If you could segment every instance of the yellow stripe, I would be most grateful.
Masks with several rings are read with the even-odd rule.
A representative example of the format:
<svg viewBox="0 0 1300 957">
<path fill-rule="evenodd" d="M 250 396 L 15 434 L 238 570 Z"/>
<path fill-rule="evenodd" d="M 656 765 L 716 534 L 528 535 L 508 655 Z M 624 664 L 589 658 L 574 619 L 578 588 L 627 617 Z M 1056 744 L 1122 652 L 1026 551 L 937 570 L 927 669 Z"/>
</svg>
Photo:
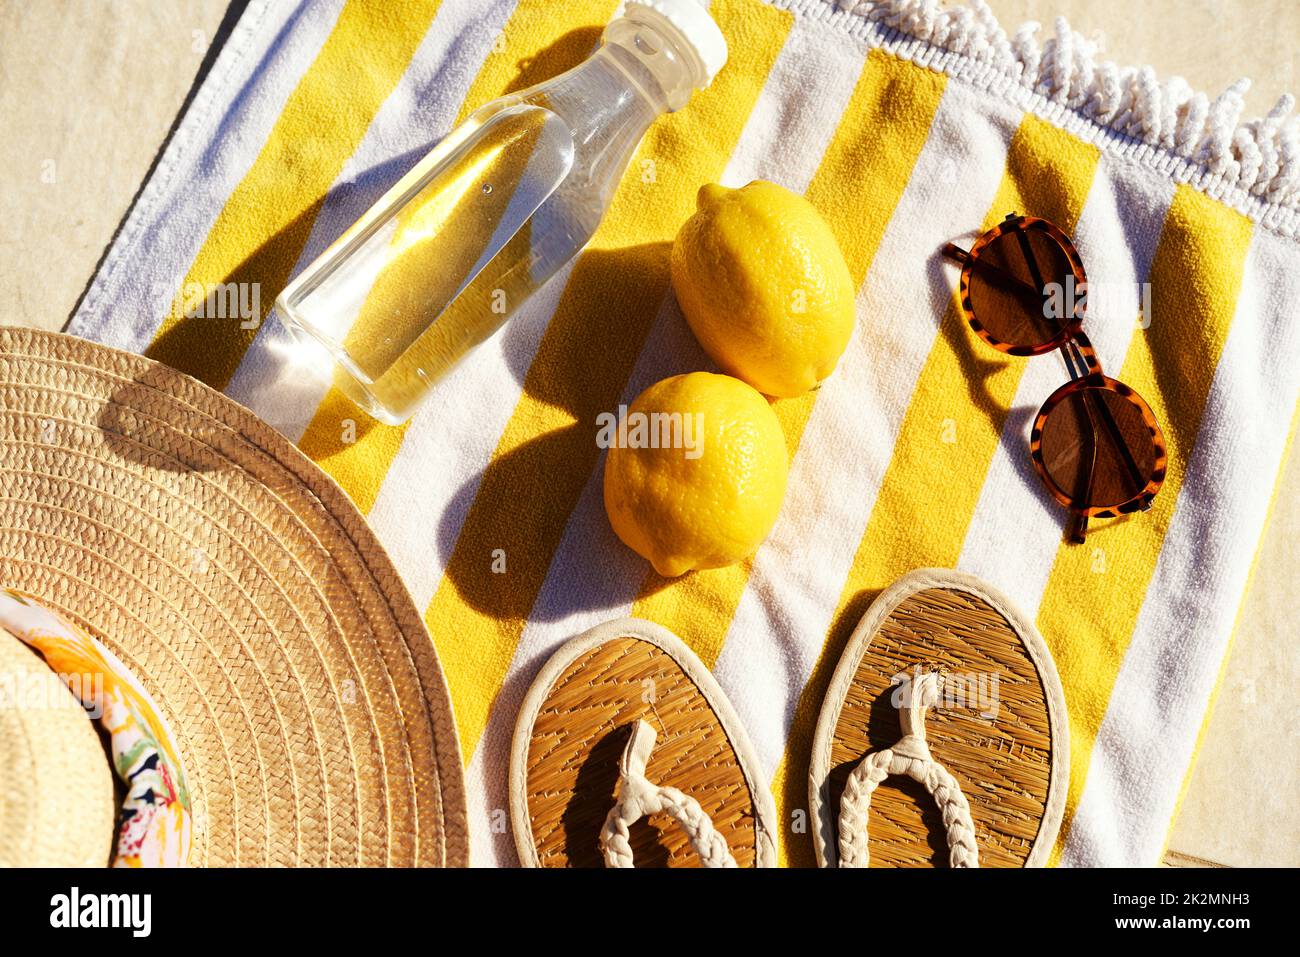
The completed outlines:
<svg viewBox="0 0 1300 957">
<path fill-rule="evenodd" d="M 1169 447 L 1168 476 L 1150 511 L 1118 522 L 1096 522 L 1084 547 L 1061 546 L 1040 606 L 1038 622 L 1061 676 L 1071 723 L 1071 765 L 1065 815 L 1052 860 L 1058 860 L 1085 781 L 1094 742 L 1158 560 L 1199 428 L 1212 380 L 1236 307 L 1252 231 L 1249 219 L 1187 186 L 1177 187 L 1151 266 L 1152 312 L 1150 327 L 1131 343 L 1123 368 L 1116 376 L 1146 398 L 1162 427 Z"/>
<path fill-rule="evenodd" d="M 342 10 L 329 37 L 287 101 L 256 160 L 226 202 L 185 279 L 185 285 L 145 353 L 224 390 L 256 334 L 256 329 L 241 329 L 238 319 L 199 318 L 195 312 L 208 312 L 220 284 L 256 284 L 264 320 L 306 244 L 318 209 L 346 161 L 355 151 L 377 110 L 401 77 L 436 14 L 440 0 L 416 0 L 399 6 L 352 0 Z"/>
<path fill-rule="evenodd" d="M 928 134 L 945 85 L 945 75 L 921 68 L 876 49 L 869 56 L 842 119 L 806 194 L 830 225 L 845 256 L 856 289 L 861 286 Z M 632 613 L 665 625 L 679 634 L 709 668 L 714 666 L 751 573 L 752 559 L 731 567 L 699 572 L 669 582 L 650 571 Z M 817 395 L 812 392 L 800 397 L 772 403 L 783 430 L 789 455 L 793 458 Z"/>
<path fill-rule="evenodd" d="M 553 0 L 521 0 L 501 33 L 502 42 L 487 56 L 460 109 L 457 124 L 475 109 L 496 98 L 554 76 L 578 64 L 588 56 L 599 41 L 600 32 L 617 7 L 617 0 L 556 5 Z M 366 416 L 339 390 L 331 387 L 300 440 L 299 447 L 337 480 L 361 511 L 369 513 L 404 438 L 407 425 L 385 426 Z"/>
<path fill-rule="evenodd" d="M 1004 358 L 978 341 L 965 325 L 953 299 L 949 304 L 936 339 L 919 378 L 873 510 L 844 586 L 822 654 L 800 697 L 783 760 L 774 783 L 784 838 L 782 853 L 792 864 L 812 864 L 811 836 L 791 831 L 794 810 L 806 808 L 808 763 L 813 730 L 829 680 L 855 624 L 875 596 L 903 573 L 920 566 L 954 567 L 1024 367 L 1024 360 Z M 1091 186 L 1099 158 L 1099 150 L 1028 114 L 1010 143 L 1004 177 L 982 228 L 989 229 L 1012 211 L 1044 216 L 1071 232 Z M 1015 516 L 1008 516 L 1010 532 Z"/>
<path fill-rule="evenodd" d="M 653 125 L 632 166 L 649 157 L 657 162 L 655 176 L 628 175 L 619 187 L 603 224 L 575 268 L 526 377 L 523 393 L 499 442 L 426 617 L 440 653 L 451 692 L 466 762 L 472 756 L 566 523 L 596 461 L 595 415 L 616 405 L 668 287 L 667 253 L 676 228 L 689 217 L 698 186 L 719 178 L 792 24 L 792 14 L 752 0 L 716 0 L 710 9 L 735 55 L 707 90 L 696 93 L 689 107 Z M 506 573 L 491 573 L 493 551 L 505 550 Z"/>
</svg>

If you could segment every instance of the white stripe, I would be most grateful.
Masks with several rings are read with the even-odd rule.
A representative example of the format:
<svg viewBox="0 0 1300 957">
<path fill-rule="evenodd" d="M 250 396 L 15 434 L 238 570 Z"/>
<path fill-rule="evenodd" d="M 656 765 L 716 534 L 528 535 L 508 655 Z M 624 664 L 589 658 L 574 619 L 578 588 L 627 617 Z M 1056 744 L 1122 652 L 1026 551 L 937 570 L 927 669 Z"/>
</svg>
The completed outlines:
<svg viewBox="0 0 1300 957">
<path fill-rule="evenodd" d="M 1016 111 L 993 104 L 952 81 L 946 87 L 926 141 L 857 297 L 857 326 L 840 366 L 821 388 L 792 465 L 785 506 L 771 535 L 760 549 L 715 671 L 756 747 L 764 776 L 772 777 L 781 759 L 799 695 L 817 661 L 899 435 L 901 424 L 942 319 L 952 301 L 953 277 L 940 261 L 939 248 L 983 221 L 1002 179 L 1008 145 L 1021 116 Z M 826 480 L 826 462 L 856 469 L 831 486 Z"/>
<path fill-rule="evenodd" d="M 308 240 L 291 274 L 296 275 L 313 261 L 448 132 L 473 81 L 515 5 L 515 0 L 494 0 L 485 10 L 476 4 L 442 3 L 406 70 L 376 114 L 357 149 L 342 168 L 317 215 Z M 329 389 L 329 381 L 311 373 L 310 358 L 275 315 L 262 325 L 225 392 L 251 409 L 297 443 Z"/>
<path fill-rule="evenodd" d="M 508 752 L 519 702 L 544 661 L 562 642 L 604 621 L 627 614 L 649 566 L 618 541 L 609 526 L 603 503 L 603 455 L 592 473 L 569 520 L 482 737 L 467 771 L 472 861 L 477 865 L 515 863 L 515 851 L 510 835 L 491 832 L 491 809 L 505 807 Z M 798 192 L 806 191 L 859 76 L 866 48 L 844 42 L 843 37 L 818 21 L 796 18 L 720 181 L 736 187 L 756 178 L 768 178 Z M 625 404 L 652 383 L 669 375 L 713 367 L 690 333 L 671 294 L 665 298 L 621 398 Z"/>
<path fill-rule="evenodd" d="M 1067 512 L 1049 495 L 1031 462 L 1028 437 L 1040 406 L 1070 377 L 1059 354 L 1015 360 L 1026 364 L 965 539 L 958 568 L 983 578 L 1004 591 L 1032 620 L 1035 616 L 1061 543 Z M 1142 167 L 1103 156 L 1073 235 L 1089 280 L 1087 334 L 1095 346 L 1102 369 L 1111 376 L 1118 377 L 1140 314 L 1141 295 L 1174 191 L 1172 183 Z"/>
<path fill-rule="evenodd" d="M 1085 785 L 1064 849 L 1063 864 L 1152 867 L 1157 862 L 1228 642 L 1271 501 L 1300 387 L 1300 276 L 1294 268 L 1295 245 L 1257 228 L 1249 250 L 1242 288 L 1169 529 L 1095 743 Z"/>
<path fill-rule="evenodd" d="M 241 17 L 132 211 L 67 331 L 121 349 L 140 352 L 150 344 L 172 306 L 177 292 L 226 203 L 258 157 L 260 149 L 228 148 L 228 143 L 261 144 L 267 140 L 288 99 L 310 66 L 335 25 L 344 0 L 326 0 L 313 4 L 252 3 Z"/>
</svg>

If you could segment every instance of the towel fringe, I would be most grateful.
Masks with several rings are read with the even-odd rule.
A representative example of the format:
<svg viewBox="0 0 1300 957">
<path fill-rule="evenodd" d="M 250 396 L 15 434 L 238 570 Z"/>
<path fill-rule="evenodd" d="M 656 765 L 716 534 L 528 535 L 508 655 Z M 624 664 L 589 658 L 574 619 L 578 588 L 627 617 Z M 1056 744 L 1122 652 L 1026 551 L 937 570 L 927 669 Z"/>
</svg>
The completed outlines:
<svg viewBox="0 0 1300 957">
<path fill-rule="evenodd" d="M 1028 21 L 1009 37 L 985 0 L 967 0 L 966 5 L 946 7 L 938 0 L 779 0 L 778 4 L 830 19 L 854 18 L 929 45 L 928 51 L 886 36 L 885 44 L 920 65 L 983 81 L 992 91 L 1017 86 L 1049 107 L 1047 116 L 1065 109 L 1127 140 L 1130 154 L 1162 152 L 1166 161 L 1155 164 L 1285 233 L 1295 235 L 1300 222 L 1300 118 L 1294 115 L 1295 97 L 1285 93 L 1266 116 L 1243 121 L 1244 95 L 1251 81 L 1242 77 L 1213 100 L 1176 75 L 1162 83 L 1151 66 L 1125 67 L 1097 58 L 1105 40 L 1100 33 L 1087 37 L 1073 30 L 1064 16 L 1055 19 L 1053 35 L 1040 40 L 1041 24 Z M 959 71 L 946 52 L 967 61 Z"/>
</svg>

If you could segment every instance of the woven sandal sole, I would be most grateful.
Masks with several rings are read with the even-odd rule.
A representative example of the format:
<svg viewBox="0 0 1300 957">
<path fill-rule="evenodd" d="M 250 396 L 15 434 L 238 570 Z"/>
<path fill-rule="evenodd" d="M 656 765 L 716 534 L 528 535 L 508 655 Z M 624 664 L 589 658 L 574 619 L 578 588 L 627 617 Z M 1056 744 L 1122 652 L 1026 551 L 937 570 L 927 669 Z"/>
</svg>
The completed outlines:
<svg viewBox="0 0 1300 957">
<path fill-rule="evenodd" d="M 1043 866 L 1056 836 L 1063 812 L 1068 772 L 1068 721 L 1060 681 L 1046 645 L 1032 623 L 1007 598 L 972 576 L 937 568 L 911 572 L 881 594 L 869 608 L 852 635 L 836 669 L 818 720 L 810 766 L 809 796 L 818 865 L 838 867 L 838 808 L 848 775 L 865 754 L 890 747 L 900 738 L 899 713 L 892 698 L 898 675 L 937 669 L 946 675 L 942 703 L 925 717 L 930 752 L 957 780 L 971 807 L 981 867 Z M 949 856 L 943 823 L 925 788 L 908 777 L 888 777 L 872 797 L 868 832 L 872 867 L 945 866 Z"/>
</svg>

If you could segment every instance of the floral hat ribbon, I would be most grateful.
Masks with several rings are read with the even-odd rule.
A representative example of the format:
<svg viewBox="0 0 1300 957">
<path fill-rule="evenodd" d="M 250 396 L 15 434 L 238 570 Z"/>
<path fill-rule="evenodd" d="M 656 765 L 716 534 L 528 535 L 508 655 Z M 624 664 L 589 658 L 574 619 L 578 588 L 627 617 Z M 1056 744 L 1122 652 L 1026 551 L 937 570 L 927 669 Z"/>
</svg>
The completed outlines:
<svg viewBox="0 0 1300 957">
<path fill-rule="evenodd" d="M 112 866 L 119 867 L 157 867 L 186 866 L 191 846 L 191 808 L 185 778 L 169 729 L 147 691 L 116 656 L 95 638 L 29 597 L 0 588 L 0 625 L 40 654 L 109 736 L 112 762 L 117 775 L 125 787 Z"/>
</svg>

